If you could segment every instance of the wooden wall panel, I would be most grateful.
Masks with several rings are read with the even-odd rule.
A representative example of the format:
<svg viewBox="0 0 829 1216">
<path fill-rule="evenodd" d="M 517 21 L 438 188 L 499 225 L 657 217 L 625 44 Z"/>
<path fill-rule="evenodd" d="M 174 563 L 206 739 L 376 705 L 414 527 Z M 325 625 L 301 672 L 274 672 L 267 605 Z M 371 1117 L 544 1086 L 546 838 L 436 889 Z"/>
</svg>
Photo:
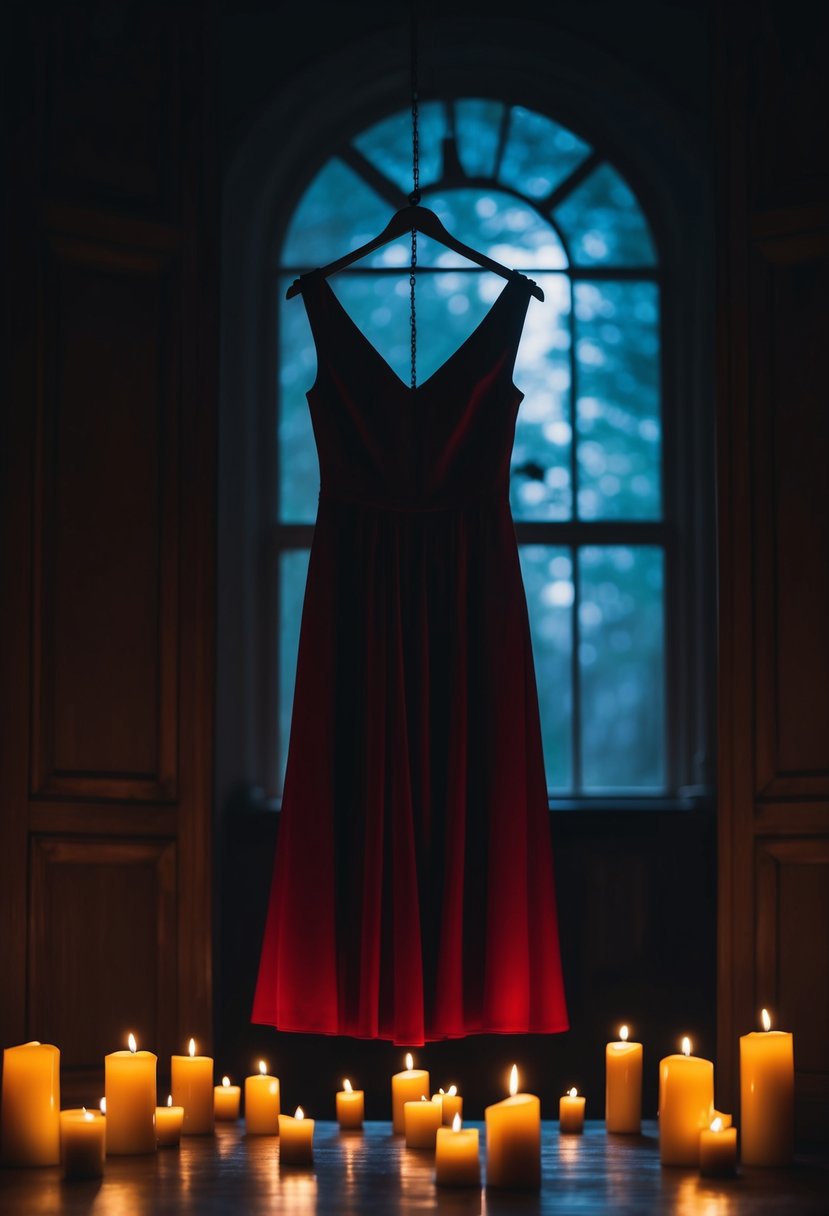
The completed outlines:
<svg viewBox="0 0 829 1216">
<path fill-rule="evenodd" d="M 757 907 L 756 928 L 756 976 L 755 1005 L 771 1009 L 776 1026 L 791 1030 L 795 1035 L 796 1115 L 800 1131 L 808 1134 L 829 1108 L 829 1039 L 825 1030 L 829 1023 L 829 971 L 822 956 L 829 927 L 829 838 L 806 838 L 798 840 L 760 840 L 757 847 L 756 874 Z"/>
<path fill-rule="evenodd" d="M 40 540 L 35 599 L 32 792 L 89 797 L 172 799 L 176 792 L 177 470 L 178 403 L 175 361 L 179 302 L 174 261 L 152 252 L 53 238 L 44 269 L 41 350 L 43 379 L 36 516 Z"/>
<path fill-rule="evenodd" d="M 126 1046 L 126 1035 L 132 1030 L 141 1045 L 165 1057 L 176 1048 L 176 847 L 171 841 L 35 838 L 32 849 L 29 999 L 29 1025 L 35 1036 L 60 1045 L 62 1069 L 102 1070 L 103 1053 Z"/>
<path fill-rule="evenodd" d="M 757 367 L 752 396 L 755 404 L 756 636 L 757 791 L 765 798 L 829 797 L 829 618 L 829 425 L 829 246 L 829 229 L 804 236 L 789 217 L 790 230 L 761 237 L 753 271 L 756 344 L 764 359 Z"/>
<path fill-rule="evenodd" d="M 158 5 L 110 4 L 84 9 L 79 6 L 58 6 L 52 13 L 45 32 L 42 72 L 42 169 L 44 190 L 67 199 L 127 206 L 136 213 L 154 215 L 173 210 L 177 193 L 177 150 L 180 140 L 179 49 L 170 18 Z"/>
</svg>

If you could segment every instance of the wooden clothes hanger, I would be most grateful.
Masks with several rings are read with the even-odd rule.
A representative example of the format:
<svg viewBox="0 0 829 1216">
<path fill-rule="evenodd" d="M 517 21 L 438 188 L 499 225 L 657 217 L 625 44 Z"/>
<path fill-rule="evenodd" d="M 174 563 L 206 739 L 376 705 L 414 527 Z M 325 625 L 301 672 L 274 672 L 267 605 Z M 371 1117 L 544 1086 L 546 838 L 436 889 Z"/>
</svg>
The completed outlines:
<svg viewBox="0 0 829 1216">
<path fill-rule="evenodd" d="M 410 196 L 410 204 L 396 212 L 383 230 L 372 240 L 314 272 L 326 277 L 343 269 L 397 238 L 415 230 L 436 241 L 478 265 L 508 279 L 515 277 L 519 272 L 513 270 L 458 240 L 449 233 L 435 212 L 419 204 L 419 192 Z M 287 287 L 286 298 L 291 298 L 302 291 L 304 275 Z M 531 294 L 540 301 L 544 301 L 544 292 L 533 280 L 527 280 L 530 285 Z"/>
</svg>

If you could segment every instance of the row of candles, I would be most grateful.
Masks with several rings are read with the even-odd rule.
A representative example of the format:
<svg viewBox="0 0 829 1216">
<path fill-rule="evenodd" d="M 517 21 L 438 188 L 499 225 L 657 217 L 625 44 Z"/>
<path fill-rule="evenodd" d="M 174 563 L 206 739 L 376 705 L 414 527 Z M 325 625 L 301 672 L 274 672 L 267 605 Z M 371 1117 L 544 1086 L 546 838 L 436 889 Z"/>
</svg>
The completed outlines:
<svg viewBox="0 0 829 1216">
<path fill-rule="evenodd" d="M 242 1092 L 225 1077 L 221 1086 L 213 1086 L 213 1058 L 199 1055 L 191 1038 L 188 1055 L 171 1056 L 172 1091 L 167 1106 L 156 1106 L 156 1055 L 138 1048 L 131 1034 L 128 1049 L 105 1056 L 105 1094 L 100 1110 L 59 1110 L 59 1048 L 35 1042 L 5 1049 L 0 1112 L 0 1154 L 4 1166 L 63 1165 L 65 1176 L 99 1176 L 106 1155 L 146 1153 L 179 1143 L 180 1135 L 212 1133 L 215 1120 L 237 1120 Z M 659 1145 L 662 1164 L 697 1166 L 706 1175 L 728 1175 L 736 1169 L 737 1133 L 730 1116 L 714 1110 L 714 1062 L 693 1056 L 686 1037 L 682 1053 L 665 1057 L 659 1063 Z M 747 1165 L 782 1165 L 793 1156 L 793 1035 L 772 1029 L 767 1011 L 762 1010 L 763 1030 L 740 1036 L 741 1116 L 741 1159 Z M 455 1086 L 431 1095 L 429 1071 L 417 1068 L 408 1054 L 405 1069 L 391 1078 L 393 1132 L 404 1135 L 407 1148 L 434 1150 L 438 1185 L 480 1185 L 479 1129 L 462 1127 L 463 1100 Z M 541 1113 L 539 1096 L 518 1091 L 518 1069 L 513 1066 L 508 1097 L 485 1108 L 487 1186 L 536 1190 L 540 1184 Z M 263 1060 L 259 1072 L 245 1079 L 245 1118 L 247 1134 L 280 1136 L 280 1163 L 306 1167 L 313 1163 L 314 1122 L 299 1107 L 293 1117 L 280 1112 L 280 1079 L 269 1074 Z M 621 1027 L 619 1040 L 606 1045 L 605 1121 L 608 1133 L 635 1134 L 641 1132 L 642 1044 L 629 1040 L 627 1027 Z M 360 1130 L 364 1120 L 364 1093 L 347 1082 L 336 1096 L 337 1119 L 342 1130 Z M 560 1132 L 582 1132 L 586 1100 L 573 1089 L 559 1099 Z"/>
</svg>

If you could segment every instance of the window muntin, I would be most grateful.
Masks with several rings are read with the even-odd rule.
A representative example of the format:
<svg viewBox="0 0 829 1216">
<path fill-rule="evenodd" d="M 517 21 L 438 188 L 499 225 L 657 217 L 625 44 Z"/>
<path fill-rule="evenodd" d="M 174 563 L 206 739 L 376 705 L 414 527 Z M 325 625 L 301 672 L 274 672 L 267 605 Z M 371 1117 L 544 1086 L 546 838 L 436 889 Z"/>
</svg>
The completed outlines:
<svg viewBox="0 0 829 1216">
<path fill-rule="evenodd" d="M 660 284 L 653 237 L 635 196 L 618 171 L 578 136 L 541 114 L 485 98 L 421 105 L 421 183 L 425 201 L 458 238 L 529 274 L 545 289 L 545 303 L 531 302 L 516 365 L 515 382 L 523 390 L 512 459 L 511 497 L 530 617 L 549 788 L 552 797 L 669 792 L 666 727 L 669 710 L 665 648 L 666 579 L 670 568 L 662 491 L 661 313 Z M 273 528 L 279 585 L 279 786 L 286 756 L 299 620 L 319 479 L 305 392 L 314 380 L 315 354 L 304 309 L 283 296 L 295 274 L 332 259 L 377 235 L 411 187 L 409 114 L 401 110 L 361 133 L 323 166 L 302 196 L 284 236 L 278 280 L 278 517 Z M 422 383 L 462 344 L 503 288 L 503 281 L 421 236 L 418 243 L 418 379 Z M 409 378 L 407 240 L 386 246 L 330 281 L 354 321 L 406 384 Z"/>
</svg>

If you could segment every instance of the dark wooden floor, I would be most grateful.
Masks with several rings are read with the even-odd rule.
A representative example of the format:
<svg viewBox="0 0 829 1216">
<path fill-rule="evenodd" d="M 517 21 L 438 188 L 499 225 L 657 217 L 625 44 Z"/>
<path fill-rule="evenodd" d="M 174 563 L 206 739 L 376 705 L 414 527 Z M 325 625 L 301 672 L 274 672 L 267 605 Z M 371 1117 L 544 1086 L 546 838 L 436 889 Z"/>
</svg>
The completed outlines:
<svg viewBox="0 0 829 1216">
<path fill-rule="evenodd" d="M 407 1150 L 386 1123 L 368 1123 L 364 1133 L 341 1134 L 333 1122 L 317 1122 L 313 1170 L 280 1170 L 277 1138 L 246 1138 L 242 1122 L 218 1127 L 215 1137 L 185 1137 L 179 1150 L 165 1149 L 150 1157 L 108 1158 L 102 1181 L 64 1183 L 57 1168 L 0 1171 L 0 1211 L 22 1216 L 52 1216 L 92 1212 L 97 1216 L 165 1216 L 169 1213 L 208 1215 L 278 1213 L 288 1216 L 386 1216 L 434 1211 L 452 1216 L 589 1216 L 596 1213 L 674 1213 L 678 1216 L 734 1216 L 738 1214 L 828 1214 L 829 1210 L 829 1162 L 802 1158 L 787 1170 L 742 1170 L 736 1179 L 720 1182 L 701 1179 L 695 1170 L 659 1166 L 655 1123 L 647 1123 L 643 1137 L 608 1137 L 601 1122 L 588 1123 L 584 1136 L 559 1136 L 557 1124 L 543 1124 L 543 1179 L 540 1193 L 533 1195 L 478 1190 L 453 1192 L 434 1188 L 432 1154 Z"/>
</svg>

